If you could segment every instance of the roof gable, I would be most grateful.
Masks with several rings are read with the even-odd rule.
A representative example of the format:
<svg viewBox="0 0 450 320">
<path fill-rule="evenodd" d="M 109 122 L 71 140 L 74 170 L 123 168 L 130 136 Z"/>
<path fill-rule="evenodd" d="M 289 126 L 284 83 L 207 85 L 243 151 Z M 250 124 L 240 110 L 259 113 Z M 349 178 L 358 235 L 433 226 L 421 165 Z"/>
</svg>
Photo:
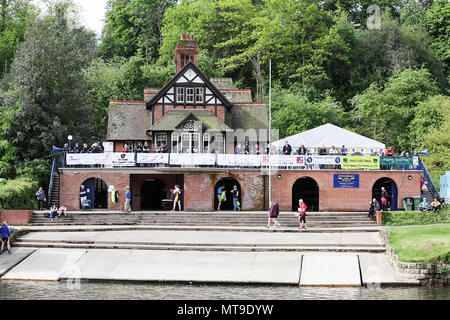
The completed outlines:
<svg viewBox="0 0 450 320">
<path fill-rule="evenodd" d="M 225 106 L 229 109 L 233 106 L 224 95 L 207 79 L 193 62 L 189 61 L 151 100 L 147 104 L 147 109 L 148 109 L 157 104 L 174 104 L 175 98 L 174 85 L 179 84 L 187 85 L 191 84 L 195 85 L 204 84 L 206 87 L 206 103 L 214 101 Z M 209 98 L 208 95 L 212 95 Z"/>
</svg>

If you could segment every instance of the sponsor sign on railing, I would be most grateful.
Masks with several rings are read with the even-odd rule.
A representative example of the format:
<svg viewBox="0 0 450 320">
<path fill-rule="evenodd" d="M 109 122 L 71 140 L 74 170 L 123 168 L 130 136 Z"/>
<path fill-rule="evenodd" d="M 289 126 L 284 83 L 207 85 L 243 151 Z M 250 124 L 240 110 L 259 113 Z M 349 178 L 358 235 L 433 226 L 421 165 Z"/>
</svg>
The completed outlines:
<svg viewBox="0 0 450 320">
<path fill-rule="evenodd" d="M 217 157 L 217 163 L 219 166 L 252 167 L 260 167 L 261 165 L 261 156 L 259 155 L 248 155 L 228 154 L 218 154 Z"/>
<path fill-rule="evenodd" d="M 315 164 L 326 165 L 336 165 L 341 163 L 341 156 L 331 156 L 333 155 L 327 156 L 317 156 L 311 155 L 313 156 L 308 155 L 306 157 L 305 155 L 306 163 L 307 164 L 311 164 L 311 165 Z"/>
<path fill-rule="evenodd" d="M 414 165 L 413 164 L 413 158 L 411 157 L 391 156 L 384 156 L 380 157 L 380 164 L 383 165 L 410 166 Z"/>
<path fill-rule="evenodd" d="M 364 169 L 379 170 L 380 168 L 380 157 L 378 156 L 342 156 L 342 160 L 341 167 L 343 169 Z"/>
<path fill-rule="evenodd" d="M 168 164 L 169 162 L 169 154 L 167 153 L 137 153 L 136 162 L 139 164 Z"/>
<path fill-rule="evenodd" d="M 216 159 L 215 154 L 201 153 L 193 153 L 189 154 L 189 153 L 185 154 L 181 153 L 171 153 L 170 156 L 170 164 L 173 165 L 184 165 L 188 166 L 203 165 L 215 165 L 215 163 Z"/>
<path fill-rule="evenodd" d="M 108 165 L 112 164 L 111 153 L 69 153 L 67 154 L 66 155 L 66 164 L 69 165 Z"/>
<path fill-rule="evenodd" d="M 296 156 L 294 155 L 270 155 L 270 166 L 287 166 L 291 167 L 304 166 L 305 164 L 305 157 L 301 155 Z M 263 155 L 261 161 L 261 165 L 264 166 L 269 166 L 269 156 L 267 155 Z"/>
</svg>

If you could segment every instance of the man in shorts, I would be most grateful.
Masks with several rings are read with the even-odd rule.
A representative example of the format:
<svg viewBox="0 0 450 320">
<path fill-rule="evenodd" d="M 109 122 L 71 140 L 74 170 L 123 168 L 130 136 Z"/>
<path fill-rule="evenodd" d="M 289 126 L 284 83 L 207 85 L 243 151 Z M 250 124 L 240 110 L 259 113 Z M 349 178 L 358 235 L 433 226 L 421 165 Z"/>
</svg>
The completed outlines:
<svg viewBox="0 0 450 320">
<path fill-rule="evenodd" d="M 300 225 L 300 229 L 306 229 L 306 211 L 307 207 L 305 203 L 304 203 L 302 199 L 300 199 L 299 202 L 299 206 L 297 214 Z"/>
<path fill-rule="evenodd" d="M 2 226 L 0 228 L 1 238 L 2 242 L 1 243 L 0 254 L 2 254 L 4 247 L 5 242 L 7 245 L 7 249 L 9 254 L 11 254 L 11 250 L 9 240 L 10 230 L 8 226 L 6 221 L 4 221 Z"/>
<path fill-rule="evenodd" d="M 218 200 L 218 209 L 216 210 L 220 211 L 220 209 L 222 201 L 226 201 L 226 193 L 225 186 L 222 185 L 222 186 L 218 188 L 217 194 Z"/>
</svg>

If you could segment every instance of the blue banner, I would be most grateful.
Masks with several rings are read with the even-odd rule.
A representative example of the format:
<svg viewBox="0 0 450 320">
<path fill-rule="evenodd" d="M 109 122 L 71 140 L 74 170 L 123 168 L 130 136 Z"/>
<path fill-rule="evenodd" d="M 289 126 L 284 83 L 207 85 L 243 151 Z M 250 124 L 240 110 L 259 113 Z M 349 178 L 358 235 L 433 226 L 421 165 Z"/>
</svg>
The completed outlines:
<svg viewBox="0 0 450 320">
<path fill-rule="evenodd" d="M 359 188 L 359 174 L 334 174 L 334 188 Z"/>
</svg>

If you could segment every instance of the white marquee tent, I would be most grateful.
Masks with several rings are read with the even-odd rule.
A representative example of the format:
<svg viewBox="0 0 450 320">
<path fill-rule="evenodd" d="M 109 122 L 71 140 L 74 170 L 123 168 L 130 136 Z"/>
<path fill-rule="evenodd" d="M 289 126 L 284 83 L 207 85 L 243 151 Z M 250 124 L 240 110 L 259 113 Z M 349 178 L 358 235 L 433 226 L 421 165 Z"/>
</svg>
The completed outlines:
<svg viewBox="0 0 450 320">
<path fill-rule="evenodd" d="M 385 150 L 385 144 L 379 142 L 374 140 L 328 123 L 310 130 L 273 142 L 272 145 L 278 149 L 283 147 L 286 140 L 294 148 L 298 148 L 303 144 L 307 149 L 314 148 L 318 148 L 324 146 L 330 149 L 333 145 L 337 148 L 341 148 L 343 144 L 351 153 L 355 148 L 354 152 L 369 153 L 376 152 L 381 149 Z"/>
</svg>

